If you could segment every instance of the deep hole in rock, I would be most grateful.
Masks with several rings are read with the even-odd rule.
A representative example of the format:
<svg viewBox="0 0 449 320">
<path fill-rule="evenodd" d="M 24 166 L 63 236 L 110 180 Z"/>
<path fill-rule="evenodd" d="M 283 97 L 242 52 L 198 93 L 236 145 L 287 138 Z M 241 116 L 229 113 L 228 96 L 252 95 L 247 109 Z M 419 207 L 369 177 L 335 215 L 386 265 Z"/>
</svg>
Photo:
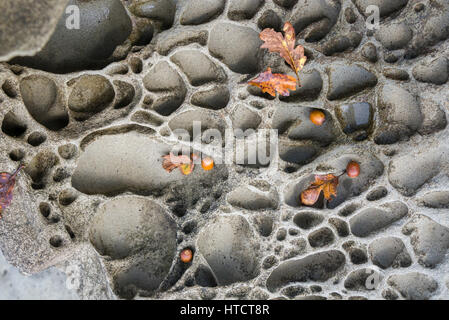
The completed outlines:
<svg viewBox="0 0 449 320">
<path fill-rule="evenodd" d="M 62 246 L 63 244 L 63 239 L 59 236 L 52 236 L 49 241 L 50 245 L 53 247 L 58 248 Z"/>
</svg>

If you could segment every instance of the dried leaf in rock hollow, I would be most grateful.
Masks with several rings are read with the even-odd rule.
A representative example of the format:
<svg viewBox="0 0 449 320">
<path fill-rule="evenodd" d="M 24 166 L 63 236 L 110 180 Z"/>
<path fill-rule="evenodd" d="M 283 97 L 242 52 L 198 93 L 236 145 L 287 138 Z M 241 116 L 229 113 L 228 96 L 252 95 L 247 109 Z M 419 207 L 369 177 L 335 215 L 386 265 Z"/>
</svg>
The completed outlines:
<svg viewBox="0 0 449 320">
<path fill-rule="evenodd" d="M 1 217 L 3 212 L 11 203 L 13 196 L 13 192 L 16 180 L 17 175 L 19 172 L 23 167 L 23 165 L 19 165 L 19 166 L 12 174 L 5 172 L 0 173 L 0 219 Z"/>
<path fill-rule="evenodd" d="M 194 167 L 194 163 L 192 159 L 196 155 L 192 155 L 192 158 L 184 155 L 176 156 L 175 156 L 171 151 L 169 155 L 162 156 L 164 160 L 162 165 L 165 170 L 170 173 L 170 172 L 179 167 L 181 173 L 185 175 L 189 175 L 193 171 Z"/>
<path fill-rule="evenodd" d="M 265 72 L 261 73 L 258 77 L 248 82 L 248 84 L 261 88 L 264 93 L 266 92 L 275 97 L 277 92 L 283 96 L 289 96 L 290 94 L 289 90 L 296 90 L 296 79 L 291 76 L 280 74 L 272 74 L 271 69 L 272 68 L 268 68 Z"/>
<path fill-rule="evenodd" d="M 331 200 L 332 196 L 337 196 L 337 188 L 339 180 L 338 177 L 332 174 L 325 175 L 315 175 L 315 180 L 310 187 L 301 193 L 301 202 L 305 205 L 309 206 L 314 205 L 317 201 L 321 192 L 323 191 L 326 200 Z"/>
<path fill-rule="evenodd" d="M 298 78 L 299 84 L 300 87 L 300 81 L 298 73 L 302 70 L 308 58 L 304 54 L 304 48 L 300 45 L 295 47 L 296 37 L 294 28 L 290 22 L 286 22 L 283 28 L 284 34 L 285 32 L 285 37 L 279 32 L 274 31 L 274 29 L 264 29 L 260 34 L 260 39 L 265 42 L 260 48 L 267 48 L 271 52 L 275 52 L 279 53 L 295 72 Z"/>
</svg>

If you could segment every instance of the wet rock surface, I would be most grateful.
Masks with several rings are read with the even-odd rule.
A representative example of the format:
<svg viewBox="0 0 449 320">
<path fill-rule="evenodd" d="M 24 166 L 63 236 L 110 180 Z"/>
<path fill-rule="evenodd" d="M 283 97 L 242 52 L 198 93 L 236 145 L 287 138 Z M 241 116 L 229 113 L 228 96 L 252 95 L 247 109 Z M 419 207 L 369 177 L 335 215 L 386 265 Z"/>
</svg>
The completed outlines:
<svg viewBox="0 0 449 320">
<path fill-rule="evenodd" d="M 44 1 L 37 3 L 33 12 L 23 7 L 15 24 L 0 22 L 0 126 L 0 172 L 12 172 L 21 162 L 25 167 L 18 176 L 11 206 L 2 211 L 0 222 L 0 247 L 6 259 L 24 273 L 37 273 L 49 267 L 80 266 L 82 285 L 75 293 L 84 299 L 354 299 L 447 299 L 447 278 L 440 273 L 448 268 L 449 228 L 447 217 L 449 159 L 447 117 L 449 96 L 448 85 L 449 6 L 446 1 L 328 0 L 221 1 L 173 0 L 111 1 L 95 0 Z M 301 84 L 287 96 L 273 97 L 246 83 L 269 66 L 276 73 L 294 74 L 278 55 L 261 48 L 260 31 L 268 27 L 280 32 L 286 20 L 294 24 L 298 44 L 304 45 L 308 61 L 299 74 Z M 214 158 L 213 170 L 205 171 L 199 159 L 190 175 L 183 175 L 179 168 L 169 173 L 162 167 L 163 156 L 178 150 Z M 314 206 L 305 206 L 299 197 L 319 173 L 338 175 L 337 195 L 326 201 L 322 193 Z M 80 6 L 80 29 L 68 29 L 66 7 L 74 4 Z M 0 5 L 0 21 L 10 21 L 23 1 Z M 369 5 L 379 6 L 381 18 L 378 29 L 368 30 Z M 351 178 L 345 168 L 352 160 L 359 164 L 360 174 Z M 190 262 L 182 262 L 179 254 L 189 248 L 194 256 Z M 320 126 L 310 119 L 319 111 L 326 117 Z M 238 142 L 244 146 L 242 163 L 236 152 Z M 276 145 L 267 145 L 274 128 Z"/>
</svg>

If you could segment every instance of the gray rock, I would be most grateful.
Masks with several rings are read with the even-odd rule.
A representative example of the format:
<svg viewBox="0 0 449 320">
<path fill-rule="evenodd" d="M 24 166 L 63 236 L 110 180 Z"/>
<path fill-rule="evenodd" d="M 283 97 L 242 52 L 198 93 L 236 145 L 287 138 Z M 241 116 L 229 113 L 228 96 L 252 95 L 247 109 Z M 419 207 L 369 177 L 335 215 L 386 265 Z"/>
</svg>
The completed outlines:
<svg viewBox="0 0 449 320">
<path fill-rule="evenodd" d="M 151 108 L 163 116 L 168 116 L 179 108 L 183 102 L 187 91 L 184 83 L 178 72 L 171 67 L 167 62 L 161 61 L 149 70 L 143 80 L 143 83 L 146 89 L 159 94 L 158 98 L 152 103 Z"/>
<path fill-rule="evenodd" d="M 258 113 L 254 111 L 248 107 L 242 104 L 238 104 L 232 112 L 231 115 L 232 124 L 234 129 L 240 129 L 245 132 L 247 129 L 251 129 L 255 130 L 260 124 L 262 120 Z"/>
<path fill-rule="evenodd" d="M 376 39 L 382 44 L 385 49 L 390 50 L 394 50 L 401 49 L 407 46 L 413 36 L 413 32 L 407 24 L 402 22 L 403 23 L 396 23 L 388 25 L 382 25 L 380 29 L 376 33 Z"/>
<path fill-rule="evenodd" d="M 350 273 L 346 278 L 344 282 L 344 287 L 349 290 L 360 291 L 367 290 L 367 291 L 371 290 L 375 290 L 378 284 L 371 282 L 375 279 L 381 281 L 383 277 L 380 273 L 372 269 L 366 268 L 358 269 Z"/>
<path fill-rule="evenodd" d="M 56 73 L 64 73 L 91 68 L 101 68 L 108 64 L 109 60 L 117 46 L 121 45 L 130 35 L 132 28 L 131 20 L 128 15 L 120 0 L 104 1 L 106 0 L 92 1 L 70 0 L 68 5 L 75 5 L 79 7 L 80 11 L 80 29 L 75 31 L 66 27 L 67 16 L 63 14 L 60 18 L 53 34 L 43 48 L 35 56 L 15 59 L 14 62 L 20 64 Z"/>
<path fill-rule="evenodd" d="M 132 85 L 127 82 L 119 80 L 116 80 L 113 82 L 116 89 L 116 98 L 114 104 L 114 108 L 116 109 L 120 109 L 125 107 L 129 105 L 133 100 L 135 96 L 136 92 L 136 91 L 133 85 Z"/>
<path fill-rule="evenodd" d="M 64 159 L 68 160 L 73 158 L 77 155 L 78 151 L 78 149 L 76 145 L 71 143 L 63 145 L 59 147 L 58 148 L 58 152 L 60 156 Z"/>
<path fill-rule="evenodd" d="M 225 86 L 216 86 L 211 89 L 196 92 L 192 95 L 191 99 L 191 103 L 194 105 L 209 109 L 216 110 L 222 109 L 226 107 L 230 99 L 230 94 L 228 88 Z"/>
<path fill-rule="evenodd" d="M 225 1 L 219 0 L 190 0 L 187 4 L 184 10 L 181 15 L 180 22 L 183 25 L 196 25 L 201 24 L 207 22 L 211 20 L 218 15 L 222 13 L 225 5 Z"/>
<path fill-rule="evenodd" d="M 306 212 L 300 212 L 295 215 L 293 219 L 293 222 L 298 226 L 303 229 L 310 229 L 322 223 L 324 219 L 323 216 L 317 213 L 311 212 Z"/>
<path fill-rule="evenodd" d="M 444 84 L 448 81 L 449 77 L 449 64 L 447 58 L 442 57 L 434 60 L 427 64 L 420 64 L 414 67 L 412 72 L 415 79 L 421 82 L 431 83 L 433 84 L 440 85 Z"/>
<path fill-rule="evenodd" d="M 195 192 L 202 192 L 206 185 L 210 186 L 209 182 L 216 183 L 215 178 L 221 179 L 226 170 L 222 165 L 216 165 L 212 171 L 196 170 L 194 175 L 185 176 L 178 170 L 168 173 L 162 167 L 162 156 L 168 154 L 172 147 L 148 135 L 149 128 L 137 126 L 135 131 L 126 131 L 120 127 L 88 136 L 82 144 L 85 151 L 81 154 L 72 178 L 72 187 L 86 194 L 96 194 L 115 195 L 129 191 L 134 193 L 147 195 L 156 194 L 171 186 L 171 190 L 175 190 L 177 185 L 183 185 L 191 187 L 196 183 L 204 184 L 204 186 L 196 188 Z M 195 194 L 191 193 L 193 199 Z M 109 174 L 114 171 L 114 175 Z"/>
<path fill-rule="evenodd" d="M 388 177 L 390 184 L 402 194 L 406 196 L 410 196 L 416 193 L 424 184 L 430 180 L 440 172 L 447 172 L 448 160 L 448 149 L 444 146 L 440 148 L 429 148 L 423 151 L 396 157 L 390 162 L 388 173 Z"/>
<path fill-rule="evenodd" d="M 367 17 L 372 13 L 366 11 L 367 7 L 371 5 L 377 6 L 379 8 L 381 17 L 386 17 L 407 5 L 408 0 L 397 0 L 393 1 L 387 0 L 353 0 L 354 4 L 356 5 L 359 10 L 361 14 L 365 15 Z"/>
<path fill-rule="evenodd" d="M 377 62 L 378 58 L 377 49 L 375 45 L 373 43 L 369 42 L 362 47 L 361 54 L 366 60 L 373 63 Z"/>
<path fill-rule="evenodd" d="M 411 265 L 412 261 L 410 256 L 406 249 L 404 244 L 401 239 L 394 237 L 386 237 L 377 239 L 370 243 L 369 247 L 369 251 L 371 258 L 372 262 L 376 265 L 384 269 L 391 267 L 395 268 L 402 267 L 407 267 Z"/>
<path fill-rule="evenodd" d="M 251 19 L 257 12 L 263 1 L 259 0 L 231 0 L 231 2 L 228 11 L 228 16 L 230 20 L 234 20 L 236 21 L 240 20 Z"/>
<path fill-rule="evenodd" d="M 330 100 L 336 100 L 353 95 L 367 88 L 376 86 L 378 80 L 376 75 L 362 67 L 355 65 L 336 65 L 328 68 L 329 80 L 329 87 L 327 97 Z"/>
<path fill-rule="evenodd" d="M 411 78 L 410 77 L 407 71 L 405 70 L 394 68 L 385 68 L 383 71 L 384 76 L 391 79 L 396 80 L 403 81 L 407 81 Z"/>
<path fill-rule="evenodd" d="M 273 226 L 274 220 L 270 215 L 259 215 L 253 219 L 255 226 L 262 237 L 269 237 L 271 234 L 273 230 Z"/>
<path fill-rule="evenodd" d="M 3 91 L 8 97 L 12 98 L 16 98 L 18 94 L 17 85 L 15 81 L 11 79 L 7 79 L 3 82 L 2 89 Z"/>
<path fill-rule="evenodd" d="M 315 69 L 307 72 L 300 72 L 301 87 L 297 86 L 295 91 L 291 91 L 289 96 L 279 96 L 280 101 L 292 102 L 307 101 L 311 101 L 316 100 L 319 96 L 321 92 L 323 85 L 323 81 L 321 76 L 319 72 Z"/>
<path fill-rule="evenodd" d="M 38 131 L 34 131 L 36 132 L 33 132 L 28 136 L 27 141 L 30 145 L 35 147 L 40 145 L 46 141 L 47 140 L 47 136 L 43 133 Z"/>
<path fill-rule="evenodd" d="M 338 236 L 341 237 L 347 237 L 350 233 L 348 224 L 343 220 L 338 218 L 333 217 L 328 220 L 329 224 L 336 230 Z"/>
<path fill-rule="evenodd" d="M 351 134 L 357 131 L 368 131 L 372 124 L 373 114 L 373 110 L 371 104 L 364 102 L 355 103 L 340 105 L 336 107 L 335 111 L 344 133 Z"/>
<path fill-rule="evenodd" d="M 1 128 L 3 133 L 12 137 L 18 137 L 24 134 L 26 131 L 28 127 L 26 123 L 18 116 L 12 111 L 9 111 L 4 117 L 2 122 L 2 126 Z"/>
<path fill-rule="evenodd" d="M 437 12 L 437 14 L 429 17 L 424 23 L 424 25 L 419 29 L 421 30 L 412 41 L 405 55 L 405 59 L 412 59 L 426 52 L 427 52 L 428 48 L 442 41 L 446 40 L 449 36 L 449 9 L 443 10 L 440 7 Z"/>
<path fill-rule="evenodd" d="M 202 85 L 209 82 L 221 82 L 225 81 L 227 77 L 223 69 L 215 64 L 213 61 L 204 54 L 197 50 L 182 50 L 184 51 L 179 51 L 172 55 L 170 59 L 177 65 L 181 68 L 181 69 L 186 75 L 192 85 L 197 86 Z"/>
<path fill-rule="evenodd" d="M 209 40 L 209 50 L 211 54 L 221 60 L 233 71 L 239 73 L 251 73 L 256 72 L 260 69 L 259 62 L 261 54 L 260 48 L 262 41 L 260 40 L 257 32 L 247 27 L 237 25 L 228 23 L 219 23 L 214 26 L 211 32 Z M 239 45 L 234 45 L 239 42 Z"/>
<path fill-rule="evenodd" d="M 357 20 L 357 16 L 354 11 L 351 7 L 349 7 L 345 9 L 345 18 L 347 23 L 351 24 L 355 23 Z"/>
<path fill-rule="evenodd" d="M 183 28 L 175 32 L 170 32 L 162 33 L 158 40 L 156 47 L 157 52 L 162 55 L 167 55 L 170 51 L 179 46 L 185 46 L 192 43 L 197 43 L 204 46 L 207 42 L 208 38 L 208 31 L 204 30 L 190 29 Z"/>
<path fill-rule="evenodd" d="M 278 194 L 275 189 L 265 191 L 258 188 L 254 186 L 248 185 L 250 186 L 242 186 L 237 188 L 228 195 L 227 200 L 233 206 L 249 210 L 277 209 L 279 202 L 279 198 Z"/>
<path fill-rule="evenodd" d="M 110 200 L 99 208 L 93 220 L 90 232 L 90 240 L 98 252 L 103 256 L 107 256 L 114 260 L 122 260 L 121 266 L 111 263 L 110 269 L 114 280 L 115 290 L 122 297 L 131 297 L 138 291 L 153 292 L 157 289 L 168 273 L 175 255 L 176 245 L 176 224 L 164 209 L 156 203 L 144 198 L 133 196 L 128 196 Z M 123 222 L 124 216 L 128 218 Z"/>
<path fill-rule="evenodd" d="M 69 0 L 43 0 L 35 3 L 28 0 L 18 0 L 16 1 L 3 1 L 0 4 L 0 19 L 2 22 L 0 29 L 0 43 L 2 44 L 0 50 L 0 61 L 7 61 L 17 56 L 26 56 L 33 55 L 41 49 L 52 35 L 57 25 L 59 18 L 63 13 Z"/>
<path fill-rule="evenodd" d="M 222 216 L 218 217 L 209 225 L 203 229 L 198 238 L 197 243 L 199 250 L 211 268 L 216 278 L 219 285 L 226 285 L 237 282 L 248 281 L 258 275 L 260 266 L 259 244 L 255 235 L 246 219 L 238 215 Z"/>
<path fill-rule="evenodd" d="M 322 48 L 322 52 L 327 56 L 331 56 L 337 53 L 340 53 L 348 50 L 349 49 L 354 49 L 358 47 L 363 37 L 361 33 L 355 32 L 350 32 L 349 34 L 335 37 L 326 42 Z"/>
<path fill-rule="evenodd" d="M 294 27 L 296 32 L 300 33 L 305 30 L 304 35 L 305 42 L 312 42 L 319 41 L 327 35 L 335 24 L 337 22 L 341 8 L 341 3 L 324 0 L 309 1 L 307 0 L 299 0 L 296 5 L 287 21 L 290 21 Z"/>
<path fill-rule="evenodd" d="M 422 99 L 421 102 L 421 112 L 423 116 L 423 121 L 421 127 L 418 131 L 419 133 L 424 135 L 428 135 L 441 130 L 445 129 L 447 125 L 447 120 L 445 114 L 445 112 L 440 104 L 432 99 Z"/>
<path fill-rule="evenodd" d="M 145 0 L 133 4 L 130 8 L 131 12 L 137 16 L 145 18 L 154 19 L 162 23 L 163 28 L 168 28 L 172 26 L 174 19 L 176 11 L 176 5 L 175 1 L 171 0 Z"/>
<path fill-rule="evenodd" d="M 419 205 L 431 208 L 449 208 L 449 191 L 443 190 L 441 191 L 431 191 L 418 198 L 418 201 Z"/>
<path fill-rule="evenodd" d="M 110 105 L 114 99 L 115 95 L 115 92 L 113 87 L 109 80 L 103 76 L 99 75 L 84 75 L 77 79 L 69 96 L 68 101 L 68 106 L 77 120 L 85 120 L 93 115 L 102 111 Z"/>
<path fill-rule="evenodd" d="M 382 123 L 375 131 L 374 141 L 378 144 L 391 144 L 412 135 L 420 128 L 423 118 L 420 107 L 420 104 L 415 96 L 413 95 L 407 90 L 399 86 L 391 84 L 386 84 L 380 89 L 378 96 L 378 101 L 379 115 Z"/>
<path fill-rule="evenodd" d="M 301 282 L 312 281 L 323 282 L 334 276 L 345 264 L 345 257 L 343 253 L 337 250 L 331 250 L 312 254 L 300 259 L 287 261 L 275 268 L 268 278 L 266 284 L 269 291 L 273 292 L 286 285 L 293 282 Z"/>
<path fill-rule="evenodd" d="M 408 212 L 408 208 L 404 203 L 397 201 L 382 205 L 380 208 L 368 208 L 363 210 L 350 219 L 349 223 L 350 223 L 351 232 L 358 237 L 365 237 L 372 233 L 380 230 L 389 226 L 396 221 L 397 221 L 404 217 Z"/>
<path fill-rule="evenodd" d="M 314 144 L 315 143 L 307 141 L 305 142 L 299 142 L 293 141 L 286 139 L 280 139 L 278 148 L 279 152 L 279 156 L 283 161 L 300 165 L 304 165 L 314 160 L 320 153 L 322 149 Z"/>
<path fill-rule="evenodd" d="M 308 237 L 309 244 L 314 248 L 321 248 L 329 245 L 333 243 L 335 237 L 334 234 L 330 228 L 324 227 L 310 233 Z"/>
<path fill-rule="evenodd" d="M 376 188 L 375 188 L 368 193 L 366 197 L 367 200 L 370 201 L 376 201 L 383 198 L 388 195 L 388 191 L 385 187 L 381 186 Z"/>
<path fill-rule="evenodd" d="M 59 163 L 59 159 L 56 154 L 55 154 L 50 150 L 43 150 L 38 153 L 29 163 L 26 167 L 25 171 L 31 178 L 34 183 L 42 187 L 46 182 L 48 176 L 51 170 L 55 165 Z"/>
<path fill-rule="evenodd" d="M 423 273 L 413 272 L 409 272 L 411 273 L 393 275 L 388 278 L 387 283 L 391 286 L 396 289 L 400 292 L 401 296 L 408 300 L 427 300 L 434 295 L 438 288 L 438 283 L 431 277 Z"/>
<path fill-rule="evenodd" d="M 58 88 L 53 80 L 41 75 L 33 75 L 23 78 L 20 84 L 20 90 L 23 101 L 28 111 L 36 121 L 51 130 L 59 130 L 67 126 L 69 122 L 69 116 L 64 104 L 65 99 L 62 93 Z"/>
<path fill-rule="evenodd" d="M 260 17 L 257 22 L 258 27 L 262 30 L 267 28 L 271 28 L 279 32 L 281 31 L 282 25 L 282 21 L 278 14 L 274 11 L 269 9 L 269 10 L 264 11 Z"/>
<path fill-rule="evenodd" d="M 335 139 L 336 133 L 335 123 L 330 113 L 325 110 L 320 110 L 325 113 L 326 120 L 321 126 L 317 126 L 310 121 L 310 112 L 316 109 L 311 108 L 291 106 L 280 106 L 277 107 L 273 116 L 272 128 L 279 130 L 279 135 L 287 135 L 289 139 L 298 140 L 310 140 L 315 141 L 323 145 L 327 145 Z"/>
<path fill-rule="evenodd" d="M 201 135 L 210 129 L 218 130 L 223 138 L 225 135 L 226 124 L 222 116 L 221 116 L 215 112 L 204 109 L 205 110 L 190 110 L 179 114 L 175 116 L 170 120 L 168 124 L 170 128 L 174 133 L 178 130 L 184 131 L 188 133 L 192 141 L 201 138 L 203 142 L 208 143 L 205 137 L 201 137 L 194 135 L 197 132 L 193 132 L 193 122 L 197 120 L 200 124 L 201 132 L 197 134 Z"/>
<path fill-rule="evenodd" d="M 433 268 L 444 260 L 446 254 L 449 247 L 449 228 L 446 227 L 423 215 L 415 215 L 403 228 L 403 233 L 410 236 L 412 245 L 414 249 L 415 254 L 418 258 L 418 262 L 425 267 Z"/>
</svg>

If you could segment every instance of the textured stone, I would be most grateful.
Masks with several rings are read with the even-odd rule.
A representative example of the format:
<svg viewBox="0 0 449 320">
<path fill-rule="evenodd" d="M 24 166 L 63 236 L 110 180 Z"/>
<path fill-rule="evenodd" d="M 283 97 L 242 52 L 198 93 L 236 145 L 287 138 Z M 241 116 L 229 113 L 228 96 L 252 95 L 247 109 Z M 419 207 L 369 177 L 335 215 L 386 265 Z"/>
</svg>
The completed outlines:
<svg viewBox="0 0 449 320">
<path fill-rule="evenodd" d="M 223 82 L 227 77 L 223 69 L 215 64 L 213 61 L 204 54 L 199 51 L 195 50 L 185 50 L 177 52 L 171 56 L 171 60 L 181 68 L 181 69 L 186 75 L 192 85 L 197 86 L 202 85 L 209 82 Z"/>
<path fill-rule="evenodd" d="M 449 64 L 447 58 L 442 57 L 435 60 L 427 64 L 419 64 L 413 68 L 413 75 L 415 79 L 421 82 L 431 83 L 433 84 L 440 85 L 444 84 L 448 81 L 449 77 Z"/>
<path fill-rule="evenodd" d="M 423 273 L 413 272 L 409 272 L 411 273 L 393 275 L 388 278 L 387 283 L 396 289 L 400 292 L 401 296 L 408 300 L 426 300 L 432 297 L 439 287 L 437 282 L 431 277 Z"/>
<path fill-rule="evenodd" d="M 74 114 L 77 120 L 84 120 L 96 113 L 100 112 L 109 106 L 112 102 L 115 96 L 114 88 L 107 78 L 100 75 L 85 75 L 77 79 L 68 99 L 68 107 Z"/>
<path fill-rule="evenodd" d="M 328 100 L 334 100 L 353 95 L 367 88 L 375 86 L 377 83 L 377 79 L 376 75 L 362 67 L 355 65 L 336 65 L 328 68 L 329 80 L 329 89 L 327 95 Z"/>
<path fill-rule="evenodd" d="M 407 267 L 411 265 L 412 261 L 410 256 L 406 249 L 404 244 L 401 239 L 394 237 L 378 238 L 369 244 L 369 252 L 372 260 L 374 264 L 384 269 L 391 267 L 395 268 L 400 267 Z"/>
<path fill-rule="evenodd" d="M 209 21 L 222 12 L 224 8 L 225 1 L 219 0 L 192 0 L 187 3 L 186 7 L 182 13 L 180 21 L 182 25 L 196 25 L 204 23 Z"/>
<path fill-rule="evenodd" d="M 260 69 L 259 65 L 260 53 L 261 55 L 260 47 L 262 43 L 259 38 L 258 33 L 250 28 L 228 23 L 219 23 L 214 26 L 211 32 L 209 40 L 209 50 L 211 54 L 221 60 L 233 71 L 239 73 L 251 73 L 256 72 Z M 239 42 L 239 45 L 234 45 Z"/>
<path fill-rule="evenodd" d="M 408 210 L 407 206 L 401 202 L 397 201 L 396 202 L 388 203 L 380 207 L 382 208 L 368 208 L 363 210 L 353 217 L 349 221 L 352 233 L 356 236 L 361 237 L 365 237 L 372 233 L 380 230 L 389 226 L 396 221 L 402 218 L 407 214 Z"/>
<path fill-rule="evenodd" d="M 257 12 L 259 8 L 263 2 L 262 0 L 231 0 L 231 2 L 228 11 L 228 15 L 229 19 L 237 21 L 240 20 L 251 19 Z"/>
<path fill-rule="evenodd" d="M 236 282 L 247 281 L 255 277 L 259 272 L 259 245 L 251 228 L 246 219 L 238 215 L 218 217 L 200 233 L 198 240 L 198 248 L 210 266 L 220 286 L 221 285 L 227 285 Z"/>
<path fill-rule="evenodd" d="M 43 48 L 33 56 L 15 59 L 15 63 L 26 65 L 35 68 L 57 73 L 64 73 L 91 68 L 101 68 L 108 64 L 108 58 L 110 58 L 117 46 L 121 45 L 130 35 L 132 28 L 131 20 L 128 15 L 120 0 L 104 1 L 106 0 L 92 1 L 70 0 L 67 6 L 74 5 L 78 6 L 80 13 L 80 29 L 75 31 L 66 27 L 67 15 L 61 15 L 54 32 Z"/>
<path fill-rule="evenodd" d="M 345 264 L 345 258 L 344 254 L 337 250 L 330 250 L 309 255 L 301 259 L 286 261 L 279 265 L 270 275 L 267 280 L 267 288 L 272 292 L 283 286 L 292 282 L 299 282 L 312 281 L 323 282 L 334 276 Z"/>
<path fill-rule="evenodd" d="M 52 79 L 39 75 L 32 75 L 22 79 L 20 86 L 20 90 L 24 103 L 28 110 L 35 120 L 46 127 L 51 130 L 59 130 L 67 126 L 69 119 L 68 113 L 63 103 L 64 97 Z"/>
<path fill-rule="evenodd" d="M 410 236 L 412 245 L 419 262 L 423 266 L 432 268 L 442 262 L 449 248 L 449 228 L 446 227 L 423 215 L 415 215 L 403 228 L 403 233 Z"/>
</svg>

